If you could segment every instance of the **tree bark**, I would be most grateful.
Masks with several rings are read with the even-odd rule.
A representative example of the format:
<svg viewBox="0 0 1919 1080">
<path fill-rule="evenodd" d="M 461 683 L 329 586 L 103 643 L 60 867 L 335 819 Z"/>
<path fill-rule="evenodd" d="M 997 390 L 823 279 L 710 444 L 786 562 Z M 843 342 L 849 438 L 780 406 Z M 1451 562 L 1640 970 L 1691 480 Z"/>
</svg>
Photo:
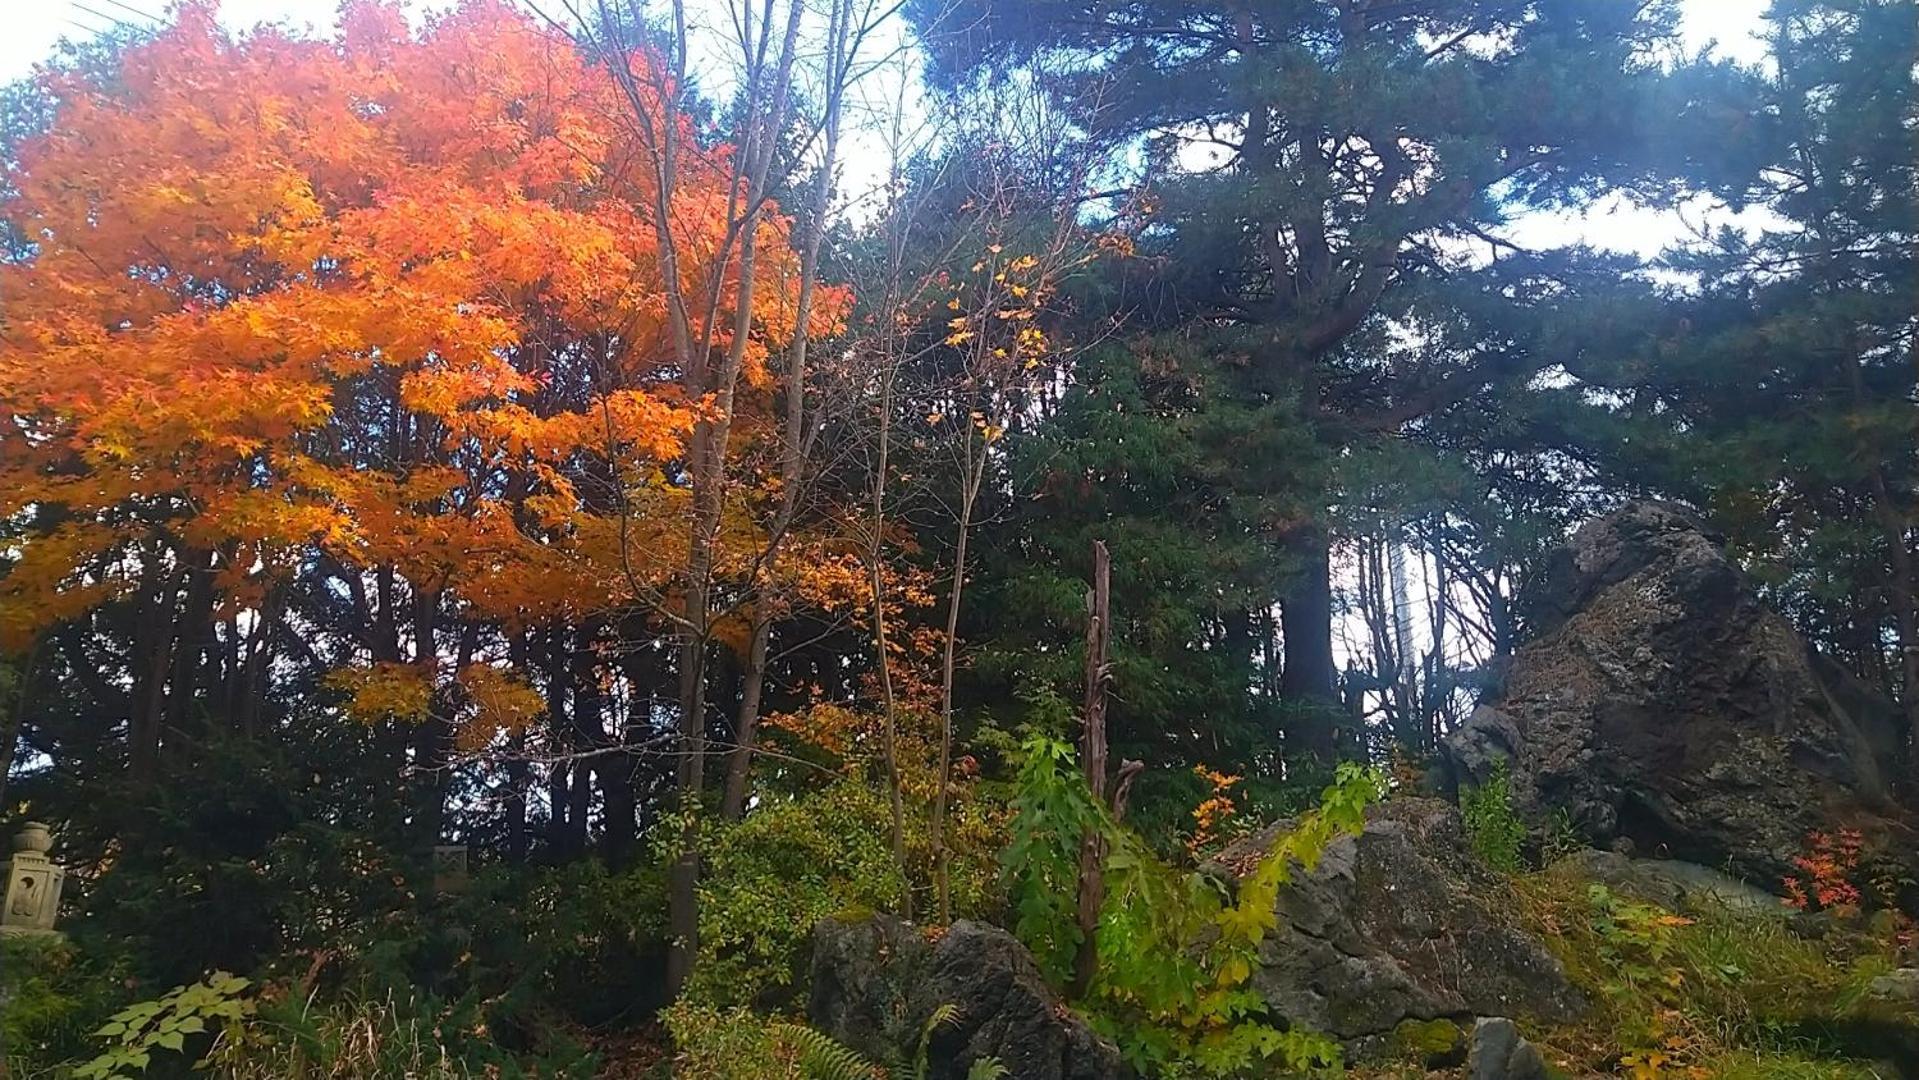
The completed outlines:
<svg viewBox="0 0 1919 1080">
<path fill-rule="evenodd" d="M 834 188 L 843 100 L 852 56 L 846 50 L 853 34 L 851 0 L 835 0 L 830 10 L 826 49 L 826 96 L 822 130 L 823 152 L 801 255 L 795 332 L 787 352 L 785 424 L 781 468 L 781 506 L 772 530 L 764 562 L 770 567 L 796 517 L 816 426 L 810 426 L 805 396 L 810 340 L 809 320 L 814 300 L 820 255 Z M 729 761 L 721 808 L 723 818 L 736 821 L 743 815 L 762 698 L 771 617 L 756 617 L 735 730 L 736 746 Z"/>
<path fill-rule="evenodd" d="M 1286 736 L 1287 755 L 1295 763 L 1333 764 L 1336 753 L 1336 719 L 1341 711 L 1337 674 L 1332 645 L 1332 606 L 1330 541 L 1324 527 L 1316 523 L 1300 528 L 1285 546 L 1296 572 L 1282 595 L 1283 663 L 1280 689 L 1283 698 L 1295 709 Z"/>
</svg>

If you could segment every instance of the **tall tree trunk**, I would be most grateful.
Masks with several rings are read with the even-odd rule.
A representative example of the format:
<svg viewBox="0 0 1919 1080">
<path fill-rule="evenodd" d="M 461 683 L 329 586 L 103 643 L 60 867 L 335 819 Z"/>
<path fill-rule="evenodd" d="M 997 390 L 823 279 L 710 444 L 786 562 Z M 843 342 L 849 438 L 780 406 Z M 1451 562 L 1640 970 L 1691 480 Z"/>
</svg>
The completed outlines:
<svg viewBox="0 0 1919 1080">
<path fill-rule="evenodd" d="M 185 555 L 186 594 L 168 680 L 169 690 L 163 725 L 166 730 L 181 731 L 185 729 L 199 688 L 211 688 L 211 683 L 201 680 L 214 644 L 213 618 L 215 565 L 211 552 L 193 550 Z"/>
<path fill-rule="evenodd" d="M 1331 556 L 1329 538 L 1323 526 L 1316 523 L 1298 529 L 1285 546 L 1295 573 L 1282 595 L 1283 663 L 1280 689 L 1283 698 L 1295 709 L 1286 740 L 1289 756 L 1296 763 L 1332 764 L 1336 754 L 1336 727 L 1341 708 L 1332 642 Z"/>
<path fill-rule="evenodd" d="M 583 760 L 567 760 L 566 753 L 577 748 L 569 711 L 572 669 L 567 661 L 567 629 L 562 623 L 549 631 L 545 659 L 547 716 L 548 728 L 558 752 L 549 772 L 549 842 L 557 856 L 568 857 L 583 852 L 586 841 L 584 809 L 574 812 L 574 787 L 587 784 L 587 769 Z"/>
<path fill-rule="evenodd" d="M 1907 538 L 1908 526 L 1895 505 L 1882 468 L 1875 465 L 1872 470 L 1874 497 L 1890 557 L 1891 578 L 1889 590 L 1898 637 L 1897 646 L 1901 655 L 1901 680 L 1900 695 L 1908 725 L 1909 761 L 1919 762 L 1919 570 Z"/>
<path fill-rule="evenodd" d="M 174 574 L 159 570 L 161 581 L 153 596 L 146 621 L 151 634 L 146 643 L 143 670 L 135 671 L 136 686 L 129 726 L 129 758 L 131 778 L 136 786 L 152 784 L 158 777 L 158 760 L 167 699 L 167 681 L 179 628 L 178 581 Z"/>
<path fill-rule="evenodd" d="M 1875 511 L 1888 550 L 1891 579 L 1888 585 L 1900 653 L 1901 699 L 1907 719 L 1909 760 L 1919 763 L 1919 571 L 1907 536 L 1911 526 L 1897 506 L 1881 460 L 1875 456 L 1870 467 L 1870 488 Z M 1847 375 L 1854 406 L 1864 411 L 1872 406 L 1861 358 L 1863 344 L 1854 340 L 1847 351 Z M 1915 338 L 1913 349 L 1919 352 L 1919 338 Z"/>
<path fill-rule="evenodd" d="M 1106 683 L 1109 677 L 1108 650 L 1110 635 L 1110 557 L 1104 541 L 1093 546 L 1093 582 L 1087 596 L 1085 691 L 1081 755 L 1085 778 L 1095 806 L 1105 804 L 1107 781 Z M 1083 998 L 1090 991 L 1097 969 L 1097 926 L 1104 898 L 1102 863 L 1105 855 L 1103 837 L 1095 827 L 1082 836 L 1078 879 L 1077 920 L 1081 936 L 1075 960 L 1074 996 Z"/>
<path fill-rule="evenodd" d="M 529 848 L 528 822 L 529 764 L 526 757 L 527 749 L 526 733 L 523 727 L 509 742 L 507 767 L 507 790 L 505 804 L 505 820 L 507 859 L 510 865 L 519 866 L 525 863 Z M 522 629 L 512 635 L 509 645 L 509 661 L 515 671 L 525 673 L 533 669 L 527 632 Z"/>
<path fill-rule="evenodd" d="M 517 867 L 526 864 L 530 845 L 528 813 L 528 801 L 530 778 L 530 768 L 526 757 L 526 739 L 523 733 L 514 737 L 509 745 L 510 758 L 507 764 L 507 794 L 505 804 L 506 856 L 509 864 Z"/>
</svg>

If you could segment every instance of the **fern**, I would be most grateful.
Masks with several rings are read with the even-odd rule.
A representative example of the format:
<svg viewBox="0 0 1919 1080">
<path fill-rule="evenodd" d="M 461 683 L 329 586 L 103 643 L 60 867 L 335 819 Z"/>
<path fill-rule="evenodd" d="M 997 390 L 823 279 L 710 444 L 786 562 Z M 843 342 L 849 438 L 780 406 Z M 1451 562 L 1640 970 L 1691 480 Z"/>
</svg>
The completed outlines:
<svg viewBox="0 0 1919 1080">
<path fill-rule="evenodd" d="M 1000 1080 L 1009 1075 L 1007 1068 L 995 1057 L 988 1056 L 975 1059 L 968 1071 L 966 1080 Z"/>
<path fill-rule="evenodd" d="M 911 1074 L 914 1080 L 928 1080 L 931 1040 L 936 1030 L 956 1024 L 962 1015 L 957 1006 L 951 1003 L 943 1003 L 935 1008 L 923 1023 L 917 1046 L 917 1053 Z"/>
<path fill-rule="evenodd" d="M 885 1080 L 885 1071 L 861 1055 L 825 1034 L 812 1028 L 797 1024 L 780 1022 L 771 1025 L 771 1032 L 776 1038 L 797 1050 L 802 1071 L 811 1080 Z"/>
</svg>

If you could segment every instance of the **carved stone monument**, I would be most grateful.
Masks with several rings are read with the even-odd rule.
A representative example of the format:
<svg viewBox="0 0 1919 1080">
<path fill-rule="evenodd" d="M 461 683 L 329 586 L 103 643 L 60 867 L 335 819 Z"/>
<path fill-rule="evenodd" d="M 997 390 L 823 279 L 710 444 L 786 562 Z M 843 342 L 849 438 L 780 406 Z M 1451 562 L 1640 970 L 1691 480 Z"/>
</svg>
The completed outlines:
<svg viewBox="0 0 1919 1080">
<path fill-rule="evenodd" d="M 65 872 L 48 857 L 52 839 L 47 825 L 29 821 L 13 839 L 13 855 L 8 866 L 4 897 L 0 902 L 0 932 L 11 934 L 53 934 Z"/>
</svg>

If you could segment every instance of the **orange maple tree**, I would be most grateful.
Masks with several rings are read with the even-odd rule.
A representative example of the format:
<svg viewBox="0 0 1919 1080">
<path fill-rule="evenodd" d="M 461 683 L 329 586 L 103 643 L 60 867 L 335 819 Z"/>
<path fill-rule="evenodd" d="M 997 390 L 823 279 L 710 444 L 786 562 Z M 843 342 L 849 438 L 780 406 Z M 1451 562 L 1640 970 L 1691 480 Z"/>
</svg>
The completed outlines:
<svg viewBox="0 0 1919 1080">
<path fill-rule="evenodd" d="M 109 71 L 46 71 L 39 78 L 58 108 L 50 128 L 21 147 L 3 213 L 33 245 L 30 256 L 0 267 L 0 516 L 29 522 L 29 538 L 0 587 L 0 648 L 17 648 L 110 598 L 177 597 L 156 640 L 158 673 L 183 621 L 221 615 L 260 634 L 275 590 L 300 573 L 325 579 L 360 610 L 362 670 L 341 682 L 369 715 L 421 714 L 443 687 L 489 730 L 535 709 L 528 692 L 446 637 L 443 610 L 509 627 L 647 600 L 683 560 L 685 487 L 672 475 L 690 432 L 713 403 L 682 393 L 668 331 L 653 188 L 655 145 L 608 77 L 569 41 L 499 0 L 472 0 L 414 33 L 393 4 L 348 0 L 337 40 L 306 40 L 267 28 L 235 40 L 219 27 L 212 4 L 187 3 L 167 30 L 120 53 Z M 745 380 L 766 385 L 766 357 L 794 331 L 798 261 L 779 213 L 759 218 L 751 319 L 736 320 L 737 269 L 720 228 L 731 184 L 726 147 L 706 147 L 687 130 L 678 136 L 670 220 L 684 290 L 719 290 L 704 337 L 722 349 L 747 324 Z M 811 317 L 831 323 L 838 305 L 830 295 Z"/>
</svg>

